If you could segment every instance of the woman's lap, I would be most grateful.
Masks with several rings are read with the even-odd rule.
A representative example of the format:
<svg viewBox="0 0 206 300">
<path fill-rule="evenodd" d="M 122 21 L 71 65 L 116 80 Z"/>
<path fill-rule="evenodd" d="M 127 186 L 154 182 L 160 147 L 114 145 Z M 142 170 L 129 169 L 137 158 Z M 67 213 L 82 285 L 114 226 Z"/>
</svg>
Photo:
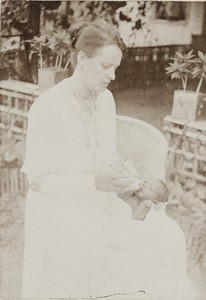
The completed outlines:
<svg viewBox="0 0 206 300">
<path fill-rule="evenodd" d="M 115 197 L 105 199 L 104 192 L 98 201 L 105 201 L 105 203 L 101 202 L 100 207 L 93 205 L 97 195 L 92 199 L 86 196 L 84 204 L 78 199 L 57 199 L 32 195 L 27 203 L 25 225 L 25 247 L 23 291 L 24 297 L 48 297 L 62 297 L 66 297 L 78 295 L 78 297 L 87 297 L 92 291 L 95 296 L 122 292 L 122 298 L 124 293 L 138 292 L 137 296 L 146 296 L 150 293 L 157 293 L 153 289 L 157 280 L 157 274 L 162 272 L 160 267 L 161 257 L 158 253 L 158 240 L 154 248 L 155 238 L 151 236 L 150 227 L 141 222 L 131 220 L 130 209 L 120 202 L 121 200 Z M 173 285 L 173 281 L 164 283 L 164 290 L 167 291 L 167 283 L 169 290 Z M 162 284 L 165 279 L 165 275 L 159 277 L 157 286 Z M 147 295 L 139 291 L 147 289 Z M 166 272 L 168 278 L 172 271 Z M 156 248 L 156 257 L 153 255 Z M 169 253 L 164 253 L 167 258 Z M 173 261 L 170 265 L 177 263 Z"/>
</svg>

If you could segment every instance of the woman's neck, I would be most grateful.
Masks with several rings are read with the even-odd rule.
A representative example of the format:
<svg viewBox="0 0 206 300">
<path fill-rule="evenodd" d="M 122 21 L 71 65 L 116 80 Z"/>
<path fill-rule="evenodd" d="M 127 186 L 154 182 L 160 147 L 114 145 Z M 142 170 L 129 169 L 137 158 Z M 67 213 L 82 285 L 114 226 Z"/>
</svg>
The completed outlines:
<svg viewBox="0 0 206 300">
<path fill-rule="evenodd" d="M 86 86 L 83 79 L 81 77 L 79 73 L 80 72 L 74 72 L 70 79 L 71 84 L 71 88 L 73 92 L 78 99 L 80 103 L 80 104 L 86 102 L 89 104 L 90 103 L 92 103 L 93 98 L 93 94 Z"/>
<path fill-rule="evenodd" d="M 70 87 L 76 100 L 79 104 L 81 108 L 81 110 L 86 112 L 92 115 L 94 107 L 94 95 L 86 86 L 80 75 L 78 72 L 74 72 L 70 79 Z"/>
</svg>

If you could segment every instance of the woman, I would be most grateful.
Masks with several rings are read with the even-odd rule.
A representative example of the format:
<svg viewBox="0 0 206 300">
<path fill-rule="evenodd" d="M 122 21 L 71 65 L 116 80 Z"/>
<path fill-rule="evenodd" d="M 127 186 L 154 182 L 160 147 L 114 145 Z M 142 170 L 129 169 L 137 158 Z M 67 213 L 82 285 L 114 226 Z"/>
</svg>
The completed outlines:
<svg viewBox="0 0 206 300">
<path fill-rule="evenodd" d="M 23 298 L 87 298 L 136 299 L 182 299 L 182 288 L 177 281 L 186 282 L 185 262 L 181 259 L 185 256 L 184 238 L 178 227 L 161 212 L 153 213 L 143 222 L 131 220 L 131 209 L 115 195 L 120 193 L 132 183 L 131 179 L 111 171 L 107 166 L 114 161 L 116 154 L 116 115 L 113 97 L 107 88 L 108 84 L 115 79 L 115 70 L 120 65 L 124 45 L 116 29 L 105 22 L 79 24 L 71 30 L 72 44 L 72 60 L 75 66 L 73 75 L 50 89 L 40 96 L 31 107 L 29 114 L 26 147 L 26 159 L 22 169 L 27 175 L 30 185 L 28 192 L 25 215 L 25 243 L 23 281 Z M 170 232 L 175 232 L 175 238 L 171 235 L 163 250 L 158 244 L 162 241 L 154 242 L 158 235 L 153 229 L 163 227 L 166 223 Z M 158 263 L 158 281 L 156 267 Z M 165 265 L 161 262 L 165 258 Z M 168 279 L 164 283 L 166 274 Z M 174 243 L 177 248 L 174 252 Z M 175 261 L 175 267 L 171 264 Z"/>
</svg>

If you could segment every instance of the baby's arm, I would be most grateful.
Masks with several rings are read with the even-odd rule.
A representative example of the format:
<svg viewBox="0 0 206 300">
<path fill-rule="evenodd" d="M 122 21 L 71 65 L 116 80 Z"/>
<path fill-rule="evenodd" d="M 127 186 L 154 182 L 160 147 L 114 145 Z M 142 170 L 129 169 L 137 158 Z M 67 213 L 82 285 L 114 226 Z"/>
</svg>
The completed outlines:
<svg viewBox="0 0 206 300">
<path fill-rule="evenodd" d="M 135 195 L 130 195 L 132 196 L 125 198 L 127 199 L 123 199 L 127 204 L 131 207 L 132 211 L 132 219 L 136 219 L 141 221 L 145 219 L 146 216 L 150 210 L 152 206 L 154 206 L 153 202 L 150 200 L 142 200 L 138 199 Z M 122 199 L 121 197 L 120 198 Z"/>
<path fill-rule="evenodd" d="M 142 200 L 144 201 L 140 201 L 134 208 L 132 213 L 132 217 L 133 219 L 144 220 L 146 216 L 150 210 L 153 205 L 154 205 L 152 201 L 150 200 Z"/>
<path fill-rule="evenodd" d="M 130 194 L 129 192 L 124 194 L 118 195 L 118 197 L 125 201 L 131 208 L 132 210 L 132 219 L 136 219 L 141 221 L 145 219 L 146 216 L 150 210 L 153 205 L 154 207 L 154 203 L 150 200 L 142 200 L 138 199 L 130 190 Z"/>
<path fill-rule="evenodd" d="M 136 207 L 137 207 L 139 203 L 135 197 L 133 196 L 130 197 L 125 200 L 125 201 L 132 209 L 134 211 Z"/>
</svg>

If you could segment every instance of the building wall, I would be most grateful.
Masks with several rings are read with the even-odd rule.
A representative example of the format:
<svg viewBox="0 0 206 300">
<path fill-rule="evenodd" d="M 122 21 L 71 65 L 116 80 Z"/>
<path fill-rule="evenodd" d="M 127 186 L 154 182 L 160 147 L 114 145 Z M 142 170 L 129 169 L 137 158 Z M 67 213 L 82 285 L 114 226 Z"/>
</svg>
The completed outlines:
<svg viewBox="0 0 206 300">
<path fill-rule="evenodd" d="M 203 31 L 204 16 L 204 12 L 205 6 L 203 2 L 185 2 L 186 8 L 186 20 L 175 21 L 156 19 L 156 7 L 157 6 L 153 5 L 146 11 L 147 15 L 144 21 L 145 23 L 141 30 L 132 30 L 133 25 L 132 22 L 122 21 L 118 21 L 119 25 L 119 29 L 122 37 L 128 47 L 144 47 L 153 46 L 176 45 L 190 45 L 192 42 L 192 35 L 201 35 Z M 118 14 L 120 10 L 121 10 L 127 13 L 130 18 L 132 18 L 132 11 L 131 7 L 134 6 L 134 10 L 138 10 L 137 4 L 134 2 L 127 1 L 128 10 L 124 7 L 119 9 Z"/>
</svg>

